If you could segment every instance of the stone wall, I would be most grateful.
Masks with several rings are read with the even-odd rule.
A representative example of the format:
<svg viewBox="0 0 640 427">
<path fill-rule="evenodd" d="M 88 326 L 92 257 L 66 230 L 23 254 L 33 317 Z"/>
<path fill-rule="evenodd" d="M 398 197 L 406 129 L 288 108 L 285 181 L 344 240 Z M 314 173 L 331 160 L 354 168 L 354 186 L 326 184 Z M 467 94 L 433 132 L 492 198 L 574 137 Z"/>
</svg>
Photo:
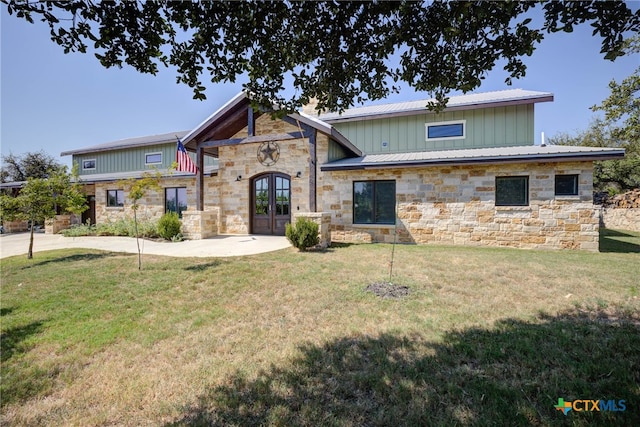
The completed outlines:
<svg viewBox="0 0 640 427">
<path fill-rule="evenodd" d="M 592 166 L 590 162 L 534 163 L 482 166 L 466 166 L 324 172 L 322 186 L 322 210 L 332 214 L 331 240 L 343 242 L 381 242 L 426 243 L 527 248 L 598 250 L 598 214 L 592 203 Z M 397 225 L 353 225 L 353 182 L 361 180 L 396 180 Z M 529 206 L 495 206 L 495 176 L 529 176 Z M 554 197 L 554 174 L 579 174 L 579 195 L 570 197 Z"/>
<path fill-rule="evenodd" d="M 7 220 L 3 221 L 3 228 L 5 233 L 12 233 L 28 231 L 29 230 L 28 223 L 27 221 L 18 220 L 14 221 L 5 221 Z"/>
<path fill-rule="evenodd" d="M 56 234 L 63 230 L 70 228 L 72 222 L 71 219 L 71 215 L 57 215 L 53 218 L 45 221 L 45 234 Z"/>
<path fill-rule="evenodd" d="M 133 218 L 132 202 L 129 198 L 129 192 L 127 186 L 121 181 L 113 181 L 109 182 L 101 182 L 95 184 L 95 200 L 96 222 L 101 223 L 111 222 L 126 218 Z M 139 201 L 139 208 L 137 214 L 139 220 L 156 220 L 160 218 L 165 211 L 165 199 L 164 188 L 179 187 L 187 187 L 187 206 L 194 209 L 196 204 L 195 185 L 195 177 L 179 178 L 168 177 L 161 179 L 160 185 L 162 190 L 149 190 L 147 196 Z M 214 205 L 217 201 L 217 187 L 214 183 L 215 177 L 205 177 L 205 204 Z M 107 207 L 107 190 L 123 190 L 125 199 L 123 207 Z"/>
<path fill-rule="evenodd" d="M 624 208 L 606 207 L 600 206 L 599 209 L 600 221 L 600 225 L 605 228 L 625 230 L 640 232 L 640 208 Z"/>
<path fill-rule="evenodd" d="M 259 163 L 257 155 L 261 143 L 252 143 L 219 147 L 219 204 L 221 211 L 220 233 L 246 234 L 251 232 L 250 214 L 251 182 L 252 178 L 264 173 L 277 172 L 291 176 L 291 209 L 292 213 L 309 211 L 309 153 L 308 140 L 306 139 L 274 140 L 278 145 L 280 152 L 278 161 L 269 167 Z M 279 120 L 272 120 L 268 114 L 264 114 L 256 120 L 255 135 L 281 134 L 300 131 L 297 127 Z M 246 129 L 233 136 L 234 138 L 247 137 Z M 297 171 L 302 173 L 300 178 L 296 178 Z"/>
</svg>

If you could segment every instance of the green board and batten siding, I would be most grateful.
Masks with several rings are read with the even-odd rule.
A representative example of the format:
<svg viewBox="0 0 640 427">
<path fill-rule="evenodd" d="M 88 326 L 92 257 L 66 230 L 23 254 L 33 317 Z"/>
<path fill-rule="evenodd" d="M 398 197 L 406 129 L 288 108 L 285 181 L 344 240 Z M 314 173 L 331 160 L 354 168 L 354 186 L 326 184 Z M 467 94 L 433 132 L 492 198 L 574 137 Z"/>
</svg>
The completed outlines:
<svg viewBox="0 0 640 427">
<path fill-rule="evenodd" d="M 139 171 L 158 169 L 168 169 L 176 159 L 176 143 L 170 144 L 163 144 L 100 152 L 78 155 L 73 155 L 73 161 L 79 163 L 79 175 L 85 175 Z M 162 153 L 162 164 L 145 165 L 146 154 Z M 91 160 L 96 159 L 96 166 L 95 170 L 83 170 L 82 165 L 84 160 Z M 205 166 L 215 165 L 218 160 L 205 155 Z M 195 163 L 195 155 L 190 154 Z"/>
<path fill-rule="evenodd" d="M 334 123 L 333 126 L 366 154 L 383 153 L 394 153 L 492 147 L 534 145 L 534 104 L 520 105 L 461 111 L 444 112 L 439 114 L 429 113 L 369 120 Z M 466 120 L 466 138 L 460 139 L 426 141 L 426 133 L 425 124 L 430 123 L 453 121 Z M 387 147 L 383 147 L 383 142 L 388 142 Z"/>
</svg>

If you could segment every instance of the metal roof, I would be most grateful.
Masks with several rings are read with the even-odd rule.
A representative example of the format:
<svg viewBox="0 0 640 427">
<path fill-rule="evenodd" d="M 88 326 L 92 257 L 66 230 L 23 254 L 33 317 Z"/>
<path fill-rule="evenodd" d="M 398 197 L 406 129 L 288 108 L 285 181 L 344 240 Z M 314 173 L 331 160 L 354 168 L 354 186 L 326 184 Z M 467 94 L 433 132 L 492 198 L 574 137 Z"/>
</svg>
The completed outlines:
<svg viewBox="0 0 640 427">
<path fill-rule="evenodd" d="M 445 111 L 466 110 L 470 109 L 523 104 L 553 101 L 553 94 L 548 92 L 542 92 L 519 89 L 506 90 L 462 95 L 449 97 Z M 384 117 L 432 113 L 426 107 L 429 102 L 436 99 L 423 99 L 423 100 L 365 106 L 348 109 L 341 113 L 331 112 L 320 114 L 318 118 L 329 123 L 334 123 L 359 120 L 367 120 Z"/>
<path fill-rule="evenodd" d="M 139 137 L 124 139 L 83 148 L 81 149 L 65 151 L 60 154 L 61 156 L 93 153 L 132 148 L 161 144 L 172 142 L 177 143 L 177 138 L 181 138 L 187 135 L 188 131 L 178 131 L 163 134 Z"/>
<path fill-rule="evenodd" d="M 602 147 L 586 147 L 545 145 L 524 146 L 450 150 L 388 154 L 372 154 L 359 157 L 343 159 L 321 165 L 321 171 L 342 170 L 375 169 L 401 167 L 418 167 L 444 165 L 451 165 L 503 163 L 519 163 L 535 161 L 556 162 L 562 162 L 578 160 L 585 161 L 605 160 L 624 157 L 625 149 L 618 149 Z"/>
<path fill-rule="evenodd" d="M 132 171 L 116 173 L 93 174 L 89 175 L 80 175 L 78 181 L 82 183 L 87 184 L 98 182 L 113 181 L 134 178 L 142 178 L 145 173 L 149 173 L 153 174 L 155 170 L 144 170 L 142 171 Z M 159 171 L 162 177 L 181 178 L 192 178 L 196 176 L 195 174 L 167 169 L 162 169 L 157 171 Z M 204 176 L 216 173 L 219 169 L 218 165 L 204 166 Z"/>
</svg>

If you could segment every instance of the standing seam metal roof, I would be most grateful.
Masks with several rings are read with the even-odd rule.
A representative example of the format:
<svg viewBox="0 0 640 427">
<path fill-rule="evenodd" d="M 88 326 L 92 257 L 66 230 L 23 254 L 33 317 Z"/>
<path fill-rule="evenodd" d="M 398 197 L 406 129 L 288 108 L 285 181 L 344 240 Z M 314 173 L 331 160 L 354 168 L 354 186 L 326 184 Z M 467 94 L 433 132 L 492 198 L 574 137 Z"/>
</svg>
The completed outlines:
<svg viewBox="0 0 640 427">
<path fill-rule="evenodd" d="M 447 110 L 471 108 L 475 106 L 488 106 L 488 104 L 521 103 L 529 103 L 553 101 L 553 94 L 548 92 L 542 92 L 519 89 L 506 90 L 471 94 L 450 97 L 447 103 Z M 324 113 L 319 115 L 319 119 L 330 123 L 355 119 L 362 119 L 406 113 L 430 113 L 426 106 L 431 101 L 435 101 L 435 99 L 425 99 L 421 100 L 395 103 L 390 103 L 352 108 L 348 109 L 341 113 L 331 112 Z"/>
<path fill-rule="evenodd" d="M 371 169 L 389 167 L 421 166 L 449 164 L 480 163 L 522 162 L 527 161 L 567 161 L 575 159 L 596 160 L 619 158 L 624 156 L 625 150 L 602 147 L 557 146 L 553 145 L 539 146 L 526 146 L 502 147 L 418 152 L 414 152 L 391 154 L 374 154 L 353 158 L 342 159 L 322 165 L 321 170 Z"/>
</svg>

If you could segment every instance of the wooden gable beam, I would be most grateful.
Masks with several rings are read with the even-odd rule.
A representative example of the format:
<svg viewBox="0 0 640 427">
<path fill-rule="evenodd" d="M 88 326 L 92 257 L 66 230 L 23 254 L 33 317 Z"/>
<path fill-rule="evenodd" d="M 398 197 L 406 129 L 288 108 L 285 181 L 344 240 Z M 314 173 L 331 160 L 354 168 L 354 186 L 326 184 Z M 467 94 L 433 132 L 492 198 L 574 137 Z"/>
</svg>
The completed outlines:
<svg viewBox="0 0 640 427">
<path fill-rule="evenodd" d="M 198 146 L 207 147 L 216 147 L 254 143 L 283 140 L 299 139 L 308 137 L 307 133 L 292 132 L 291 133 L 275 134 L 252 136 L 242 138 L 238 138 L 204 141 L 198 144 Z"/>
</svg>

